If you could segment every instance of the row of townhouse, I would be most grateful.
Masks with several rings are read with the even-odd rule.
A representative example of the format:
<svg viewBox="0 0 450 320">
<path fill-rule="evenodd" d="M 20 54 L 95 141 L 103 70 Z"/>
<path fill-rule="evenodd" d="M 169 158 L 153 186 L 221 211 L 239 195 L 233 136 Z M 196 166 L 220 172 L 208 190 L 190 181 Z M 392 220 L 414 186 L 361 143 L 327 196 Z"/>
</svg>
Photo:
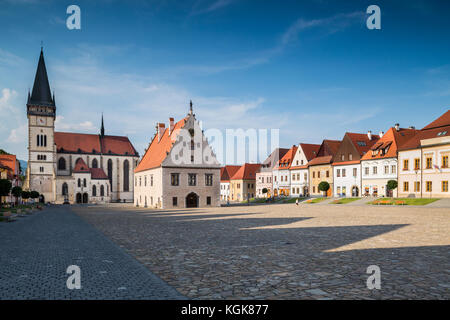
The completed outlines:
<svg viewBox="0 0 450 320">
<path fill-rule="evenodd" d="M 346 132 L 342 140 L 324 140 L 321 145 L 301 143 L 288 149 L 276 149 L 261 166 L 255 177 L 256 189 L 256 197 L 287 196 L 291 197 L 306 196 L 320 196 L 324 194 L 319 189 L 320 182 L 325 181 L 331 185 L 326 196 L 345 197 L 374 196 L 413 197 L 449 197 L 448 184 L 450 177 L 449 159 L 450 153 L 450 111 L 447 112 L 421 130 L 417 130 L 413 127 L 403 128 L 398 124 L 376 135 L 369 130 L 367 134 Z M 395 180 L 399 183 L 397 189 L 389 190 L 387 186 L 389 180 Z"/>
<path fill-rule="evenodd" d="M 245 201 L 256 197 L 256 173 L 261 169 L 261 164 L 246 163 L 241 166 L 228 165 L 221 168 L 220 195 L 220 201 Z"/>
</svg>

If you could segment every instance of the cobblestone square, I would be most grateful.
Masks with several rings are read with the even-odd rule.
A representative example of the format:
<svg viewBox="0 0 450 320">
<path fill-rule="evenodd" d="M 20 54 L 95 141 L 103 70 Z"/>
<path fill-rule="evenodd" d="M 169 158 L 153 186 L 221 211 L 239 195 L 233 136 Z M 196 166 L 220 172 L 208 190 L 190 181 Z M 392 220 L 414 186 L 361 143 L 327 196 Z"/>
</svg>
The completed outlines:
<svg viewBox="0 0 450 320">
<path fill-rule="evenodd" d="M 150 270 L 187 297 L 195 299 L 450 299 L 450 210 L 446 208 L 403 206 L 393 207 L 331 205 L 310 205 L 280 204 L 181 210 L 153 210 L 128 207 L 73 207 L 75 212 L 136 258 Z M 381 290 L 368 290 L 366 283 L 368 276 L 367 267 L 371 265 L 378 265 L 381 270 Z"/>
</svg>

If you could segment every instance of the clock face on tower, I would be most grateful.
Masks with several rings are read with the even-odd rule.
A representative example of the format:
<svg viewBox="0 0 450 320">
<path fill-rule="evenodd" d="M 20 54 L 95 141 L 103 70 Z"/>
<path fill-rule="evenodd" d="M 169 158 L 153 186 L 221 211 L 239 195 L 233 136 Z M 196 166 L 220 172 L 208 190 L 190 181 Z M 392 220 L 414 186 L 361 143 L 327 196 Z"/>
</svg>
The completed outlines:
<svg viewBox="0 0 450 320">
<path fill-rule="evenodd" d="M 41 117 L 39 117 L 38 120 L 38 124 L 40 125 L 44 125 L 45 123 L 45 119 Z"/>
</svg>

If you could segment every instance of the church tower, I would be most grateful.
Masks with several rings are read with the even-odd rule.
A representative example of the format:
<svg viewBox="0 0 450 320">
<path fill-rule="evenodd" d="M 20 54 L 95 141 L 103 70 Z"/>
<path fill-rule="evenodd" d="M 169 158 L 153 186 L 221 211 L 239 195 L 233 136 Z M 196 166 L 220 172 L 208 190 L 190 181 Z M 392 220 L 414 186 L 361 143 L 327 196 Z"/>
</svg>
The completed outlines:
<svg viewBox="0 0 450 320">
<path fill-rule="evenodd" d="M 56 151 L 54 139 L 54 125 L 56 113 L 55 98 L 51 93 L 43 53 L 43 49 L 41 48 L 35 79 L 31 95 L 28 93 L 27 109 L 28 127 L 28 151 L 29 155 L 27 173 L 27 186 L 31 191 L 34 190 L 43 195 L 45 203 L 54 201 Z"/>
</svg>

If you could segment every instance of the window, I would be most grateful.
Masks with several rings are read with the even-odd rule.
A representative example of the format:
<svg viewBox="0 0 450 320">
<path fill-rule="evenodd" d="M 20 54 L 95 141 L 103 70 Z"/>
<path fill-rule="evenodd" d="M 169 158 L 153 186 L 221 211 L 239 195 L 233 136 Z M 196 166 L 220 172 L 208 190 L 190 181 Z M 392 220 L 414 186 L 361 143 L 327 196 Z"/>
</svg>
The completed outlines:
<svg viewBox="0 0 450 320">
<path fill-rule="evenodd" d="M 384 166 L 384 174 L 389 174 L 389 166 Z"/>
<path fill-rule="evenodd" d="M 345 161 L 345 156 L 343 153 L 341 156 L 341 161 Z"/>
<path fill-rule="evenodd" d="M 409 169 L 409 160 L 407 159 L 406 158 L 403 162 L 403 170 L 406 171 Z"/>
<path fill-rule="evenodd" d="M 346 187 L 344 187 L 346 186 L 342 187 L 342 195 L 345 196 L 346 196 Z"/>
<path fill-rule="evenodd" d="M 337 187 L 337 194 L 340 195 L 340 192 L 341 188 L 339 187 Z"/>
<path fill-rule="evenodd" d="M 172 173 L 171 176 L 171 185 L 174 186 L 179 186 L 179 173 Z"/>
<path fill-rule="evenodd" d="M 403 190 L 404 192 L 408 192 L 409 190 L 409 182 L 405 181 L 403 184 Z"/>
<path fill-rule="evenodd" d="M 110 183 L 111 189 L 112 192 L 113 190 L 112 186 L 113 186 L 112 182 L 113 168 L 113 164 L 111 159 L 109 159 L 107 163 L 108 178 Z M 140 185 L 141 187 L 141 182 Z"/>
<path fill-rule="evenodd" d="M 124 192 L 128 192 L 129 190 L 129 161 L 127 160 L 124 161 L 123 170 L 123 190 Z"/>
<path fill-rule="evenodd" d="M 377 167 L 375 167 L 377 166 L 373 167 L 373 174 L 376 175 L 377 173 Z"/>
<path fill-rule="evenodd" d="M 212 186 L 213 184 L 213 174 L 205 174 L 205 185 L 208 186 Z"/>
<path fill-rule="evenodd" d="M 100 195 L 102 198 L 105 194 L 104 189 L 104 185 L 101 185 L 100 188 Z"/>
<path fill-rule="evenodd" d="M 78 179 L 78 187 L 81 187 L 81 179 Z"/>
<path fill-rule="evenodd" d="M 313 178 L 315 178 L 315 171 L 313 171 Z"/>
<path fill-rule="evenodd" d="M 144 176 L 144 186 L 147 186 L 147 176 Z"/>
<path fill-rule="evenodd" d="M 414 161 L 414 170 L 419 170 L 420 168 L 420 158 L 416 158 Z"/>
<path fill-rule="evenodd" d="M 357 177 L 357 168 L 353 168 L 353 177 Z"/>
<path fill-rule="evenodd" d="M 306 182 L 307 178 L 307 173 L 304 173 L 304 179 Z"/>
<path fill-rule="evenodd" d="M 448 192 L 448 181 L 442 181 L 442 192 Z"/>
<path fill-rule="evenodd" d="M 397 166 L 393 165 L 391 167 L 391 174 L 396 174 L 396 167 Z"/>
<path fill-rule="evenodd" d="M 346 177 L 346 169 L 342 169 L 342 177 Z M 328 174 L 328 171 L 327 172 Z M 328 178 L 328 175 L 327 176 Z"/>
<path fill-rule="evenodd" d="M 58 170 L 66 170 L 66 161 L 62 156 L 58 161 Z"/>
<path fill-rule="evenodd" d="M 188 176 L 188 185 L 191 186 L 196 186 L 196 174 L 192 173 L 189 173 Z"/>
<path fill-rule="evenodd" d="M 139 177 L 139 186 L 142 186 L 142 177 Z"/>
<path fill-rule="evenodd" d="M 98 168 L 98 163 L 97 159 L 94 158 L 92 161 L 92 168 Z"/>
<path fill-rule="evenodd" d="M 67 183 L 63 183 L 62 188 L 62 195 L 64 196 L 68 195 L 68 187 Z"/>
<path fill-rule="evenodd" d="M 194 161 L 194 157 L 195 156 L 191 155 L 191 160 L 192 164 Z"/>
<path fill-rule="evenodd" d="M 416 181 L 414 184 L 414 190 L 415 192 L 419 192 L 420 190 L 420 182 Z"/>
<path fill-rule="evenodd" d="M 449 166 L 449 156 L 447 155 L 443 156 L 442 157 L 442 168 L 448 168 Z"/>
<path fill-rule="evenodd" d="M 93 185 L 92 191 L 92 195 L 93 197 L 97 196 L 97 194 L 96 185 Z"/>
<path fill-rule="evenodd" d="M 318 173 L 318 178 L 320 178 L 320 171 L 316 172 Z"/>
<path fill-rule="evenodd" d="M 211 198 L 209 195 L 207 198 L 207 205 L 211 205 Z"/>
<path fill-rule="evenodd" d="M 432 167 L 432 157 L 427 157 L 426 160 L 426 169 L 431 169 Z"/>
<path fill-rule="evenodd" d="M 336 171 L 337 174 L 337 177 L 340 177 L 340 169 L 337 169 L 337 173 Z"/>
<path fill-rule="evenodd" d="M 350 154 L 348 155 L 350 162 L 352 159 L 352 154 Z"/>
<path fill-rule="evenodd" d="M 365 175 L 369 175 L 369 167 L 365 167 Z"/>
<path fill-rule="evenodd" d="M 86 187 L 87 185 L 87 180 L 85 179 L 83 179 L 83 186 Z"/>
<path fill-rule="evenodd" d="M 177 206 L 177 197 L 174 197 L 172 198 L 173 206 Z"/>
<path fill-rule="evenodd" d="M 315 193 L 315 186 L 313 186 L 313 193 Z"/>
<path fill-rule="evenodd" d="M 432 181 L 426 181 L 426 192 L 431 192 L 432 190 Z"/>
<path fill-rule="evenodd" d="M 153 186 L 153 175 L 150 175 L 150 186 Z"/>
</svg>

